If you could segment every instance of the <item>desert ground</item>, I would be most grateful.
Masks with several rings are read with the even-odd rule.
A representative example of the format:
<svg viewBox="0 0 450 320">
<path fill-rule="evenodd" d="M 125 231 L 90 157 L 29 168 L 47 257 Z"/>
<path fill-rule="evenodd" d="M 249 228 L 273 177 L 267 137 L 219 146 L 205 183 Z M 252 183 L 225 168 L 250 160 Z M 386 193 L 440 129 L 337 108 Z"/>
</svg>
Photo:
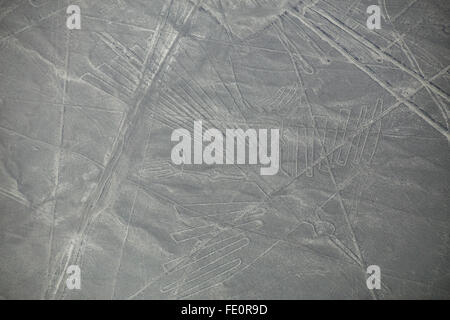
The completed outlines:
<svg viewBox="0 0 450 320">
<path fill-rule="evenodd" d="M 449 206 L 450 0 L 99 0 L 0 0 L 0 298 L 7 299 L 450 299 L 450 213 Z M 215 128 L 222 132 L 229 128 L 279 129 L 279 171 L 273 175 L 261 175 L 258 164 L 173 164 L 171 132 L 182 127 L 192 132 L 194 121 L 202 121 L 203 129 Z M 368 6 L 377 4 L 381 11 L 380 29 L 367 28 Z M 379 266 L 382 287 L 368 289 L 368 266 Z M 79 6 L 80 28 L 69 28 L 69 5 Z M 80 287 L 69 287 L 71 265 L 79 267 Z"/>
</svg>

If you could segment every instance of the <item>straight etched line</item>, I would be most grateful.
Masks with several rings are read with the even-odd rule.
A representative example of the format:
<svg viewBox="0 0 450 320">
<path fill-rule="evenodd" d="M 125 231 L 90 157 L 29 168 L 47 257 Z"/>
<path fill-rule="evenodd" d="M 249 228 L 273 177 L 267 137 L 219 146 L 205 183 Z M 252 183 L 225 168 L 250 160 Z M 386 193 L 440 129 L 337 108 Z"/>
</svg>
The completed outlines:
<svg viewBox="0 0 450 320">
<path fill-rule="evenodd" d="M 352 56 L 334 40 L 321 30 L 313 25 L 306 19 L 300 15 L 296 13 L 291 13 L 295 17 L 317 35 L 323 40 L 327 42 L 331 46 L 339 52 L 350 61 L 359 69 L 369 76 L 371 78 L 379 85 L 391 94 L 395 98 L 400 102 L 406 105 L 409 109 L 415 113 L 450 141 L 450 135 L 447 129 L 443 128 L 440 124 L 436 123 L 432 118 L 418 107 L 406 98 L 401 96 L 394 91 L 388 84 L 378 78 L 375 73 L 362 65 Z M 428 80 L 419 81 L 422 85 L 427 86 L 433 89 Z M 437 91 L 436 92 L 442 96 L 442 94 Z M 444 97 L 446 96 L 444 93 Z"/>
<path fill-rule="evenodd" d="M 413 77 L 423 85 L 430 88 L 434 92 L 439 95 L 446 100 L 450 102 L 450 96 L 432 83 L 419 74 L 412 70 L 406 67 L 401 63 L 389 55 L 384 52 L 374 44 L 361 36 L 350 28 L 341 22 L 329 15 L 329 14 L 318 8 L 308 8 L 307 11 L 311 11 L 326 19 L 332 24 L 336 26 L 350 35 L 362 44 L 371 49 L 385 60 L 391 63 L 409 75 Z M 329 43 L 337 43 L 323 32 L 323 31 L 318 28 L 313 26 L 303 17 L 299 14 L 291 10 L 290 12 L 293 16 L 297 18 L 315 33 L 319 35 L 323 40 Z M 316 31 L 320 30 L 320 34 Z M 342 47 L 341 50 L 335 49 L 341 52 Z M 334 47 L 337 45 L 331 45 Z"/>
<path fill-rule="evenodd" d="M 120 250 L 118 267 L 117 267 L 114 279 L 113 280 L 113 287 L 111 297 L 111 299 L 114 299 L 116 290 L 117 280 L 120 270 L 122 263 L 123 258 L 124 248 L 128 239 L 129 231 L 130 224 L 135 211 L 135 206 L 138 194 L 138 190 L 136 190 L 133 202 L 131 208 L 127 223 L 125 235 L 122 241 Z"/>
</svg>

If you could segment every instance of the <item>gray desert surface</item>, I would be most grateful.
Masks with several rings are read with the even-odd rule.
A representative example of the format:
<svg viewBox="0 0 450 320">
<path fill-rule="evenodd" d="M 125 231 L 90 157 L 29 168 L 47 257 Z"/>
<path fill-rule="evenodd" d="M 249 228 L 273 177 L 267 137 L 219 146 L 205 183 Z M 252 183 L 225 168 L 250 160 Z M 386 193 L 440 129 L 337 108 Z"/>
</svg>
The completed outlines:
<svg viewBox="0 0 450 320">
<path fill-rule="evenodd" d="M 0 297 L 4 299 L 450 299 L 449 121 L 450 83 L 450 1 L 442 0 L 112 0 L 0 0 Z M 260 175 L 260 166 L 244 164 L 173 164 L 171 133 L 179 127 L 192 132 L 194 121 L 202 121 L 204 128 L 279 129 L 279 171 L 273 175 Z M 370 30 L 366 24 L 370 4 L 381 7 L 381 29 Z M 381 289 L 367 289 L 367 267 L 380 266 Z M 81 29 L 68 29 L 68 5 L 80 6 Z M 79 266 L 82 287 L 71 289 L 67 284 L 69 266 Z"/>
</svg>

